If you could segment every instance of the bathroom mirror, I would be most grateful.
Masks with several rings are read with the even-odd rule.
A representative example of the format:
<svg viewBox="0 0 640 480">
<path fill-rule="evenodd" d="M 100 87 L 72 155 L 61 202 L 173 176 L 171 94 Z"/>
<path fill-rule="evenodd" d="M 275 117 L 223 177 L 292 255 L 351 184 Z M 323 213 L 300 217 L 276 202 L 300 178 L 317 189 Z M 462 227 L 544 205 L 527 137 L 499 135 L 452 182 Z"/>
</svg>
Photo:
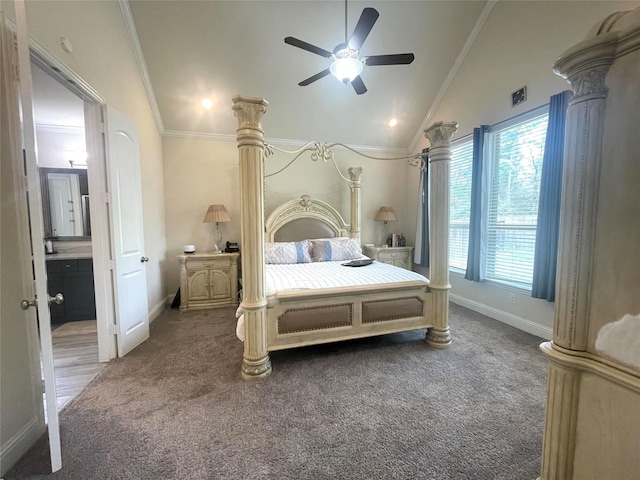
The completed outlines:
<svg viewBox="0 0 640 480">
<path fill-rule="evenodd" d="M 88 239 L 91 235 L 87 173 L 87 169 L 55 168 L 40 168 L 40 174 L 42 193 L 44 229 L 46 238 L 56 237 L 60 240 L 69 239 Z"/>
</svg>

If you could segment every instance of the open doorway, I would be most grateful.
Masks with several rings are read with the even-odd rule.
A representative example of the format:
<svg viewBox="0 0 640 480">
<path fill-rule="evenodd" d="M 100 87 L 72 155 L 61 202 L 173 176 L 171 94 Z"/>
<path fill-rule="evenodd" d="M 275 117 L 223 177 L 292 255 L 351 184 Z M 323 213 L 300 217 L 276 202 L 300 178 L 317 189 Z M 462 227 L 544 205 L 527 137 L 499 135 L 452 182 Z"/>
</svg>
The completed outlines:
<svg viewBox="0 0 640 480">
<path fill-rule="evenodd" d="M 31 62 L 39 67 L 82 100 L 84 109 L 84 123 L 87 159 L 88 190 L 90 199 L 87 206 L 90 216 L 90 237 L 95 295 L 99 361 L 105 362 L 118 356 L 124 356 L 149 337 L 149 316 L 147 298 L 145 262 L 149 260 L 145 253 L 143 232 L 141 228 L 143 220 L 140 160 L 140 142 L 136 123 L 126 115 L 107 105 L 105 100 L 92 86 L 35 42 L 31 47 Z"/>
<path fill-rule="evenodd" d="M 92 195 L 88 180 L 88 170 L 94 168 L 87 156 L 87 139 L 85 133 L 85 100 L 67 87 L 68 82 L 60 82 L 56 70 L 39 62 L 32 62 L 33 94 L 39 169 L 43 209 L 45 240 L 44 244 L 49 295 L 62 294 L 63 303 L 51 305 L 52 334 L 58 411 L 79 393 L 107 364 L 100 361 L 98 336 L 90 206 Z"/>
</svg>

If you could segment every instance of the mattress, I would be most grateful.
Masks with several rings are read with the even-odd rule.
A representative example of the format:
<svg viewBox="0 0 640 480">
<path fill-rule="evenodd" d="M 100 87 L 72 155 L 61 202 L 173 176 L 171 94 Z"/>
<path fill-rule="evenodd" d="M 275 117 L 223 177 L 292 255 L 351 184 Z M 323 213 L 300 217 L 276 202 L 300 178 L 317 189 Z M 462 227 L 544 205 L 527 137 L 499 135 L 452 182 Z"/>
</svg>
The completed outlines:
<svg viewBox="0 0 640 480">
<path fill-rule="evenodd" d="M 294 264 L 271 264 L 265 265 L 265 288 L 269 309 L 278 304 L 278 293 L 312 289 L 347 288 L 357 286 L 421 281 L 428 285 L 428 279 L 421 274 L 391 265 L 375 261 L 369 265 L 358 267 L 342 266 L 347 261 L 339 261 L 335 262 L 317 262 Z M 238 319 L 236 334 L 240 340 L 244 340 L 244 327 L 241 304 L 235 314 Z"/>
</svg>

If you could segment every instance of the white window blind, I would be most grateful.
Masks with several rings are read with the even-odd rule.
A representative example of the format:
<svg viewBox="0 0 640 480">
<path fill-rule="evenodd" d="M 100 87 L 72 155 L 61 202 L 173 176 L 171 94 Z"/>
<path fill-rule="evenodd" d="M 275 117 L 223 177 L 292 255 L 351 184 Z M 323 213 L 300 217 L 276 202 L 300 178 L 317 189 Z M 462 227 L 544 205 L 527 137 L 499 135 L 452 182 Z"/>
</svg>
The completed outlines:
<svg viewBox="0 0 640 480">
<path fill-rule="evenodd" d="M 449 256 L 450 266 L 453 270 L 466 270 L 468 249 L 471 200 L 473 142 L 471 137 L 470 139 L 453 144 L 451 150 L 450 177 L 450 227 L 449 234 L 450 252 Z"/>
<path fill-rule="evenodd" d="M 489 161 L 488 178 L 489 196 L 487 226 L 486 279 L 513 282 L 530 286 L 532 282 L 540 182 L 548 117 L 549 113 L 545 112 L 502 128 L 490 129 L 487 140 L 487 154 Z"/>
</svg>

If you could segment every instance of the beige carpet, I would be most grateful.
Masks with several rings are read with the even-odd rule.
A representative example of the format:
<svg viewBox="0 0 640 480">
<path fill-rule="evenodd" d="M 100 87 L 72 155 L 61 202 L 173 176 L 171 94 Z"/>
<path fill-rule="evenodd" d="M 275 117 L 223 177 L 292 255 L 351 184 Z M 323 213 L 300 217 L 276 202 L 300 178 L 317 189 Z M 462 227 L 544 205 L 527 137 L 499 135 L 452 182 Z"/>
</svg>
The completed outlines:
<svg viewBox="0 0 640 480">
<path fill-rule="evenodd" d="M 245 382 L 239 376 L 243 345 L 235 337 L 234 308 L 180 313 L 174 310 L 166 311 L 151 324 L 151 338 L 125 357 L 111 361 L 92 383 L 64 409 L 61 415 L 63 470 L 51 475 L 46 437 L 40 440 L 4 478 L 31 478 L 77 480 L 109 479 L 268 480 L 300 479 L 319 480 L 531 480 L 539 476 L 548 362 L 538 349 L 541 339 L 452 304 L 450 320 L 453 343 L 448 350 L 433 349 L 424 344 L 424 330 L 272 353 L 273 375 L 261 381 Z"/>
</svg>

